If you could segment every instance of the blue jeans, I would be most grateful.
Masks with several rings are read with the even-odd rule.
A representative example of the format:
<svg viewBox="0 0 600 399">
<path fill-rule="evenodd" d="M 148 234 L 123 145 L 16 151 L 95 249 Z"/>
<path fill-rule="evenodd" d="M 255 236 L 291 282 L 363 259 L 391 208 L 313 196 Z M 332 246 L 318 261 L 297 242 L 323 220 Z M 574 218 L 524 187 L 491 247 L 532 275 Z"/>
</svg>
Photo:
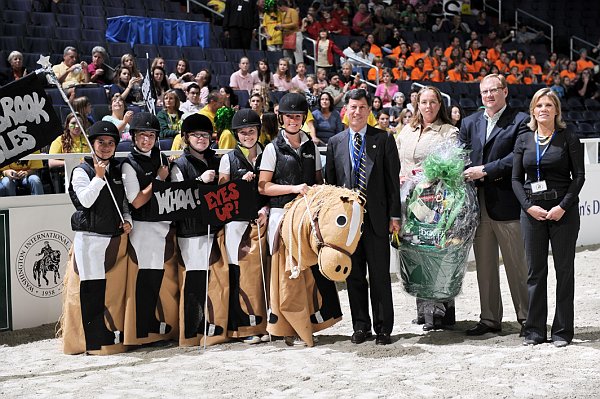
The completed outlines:
<svg viewBox="0 0 600 399">
<path fill-rule="evenodd" d="M 22 186 L 30 189 L 32 195 L 44 195 L 43 185 L 39 176 L 33 174 L 22 179 L 11 179 L 7 177 L 2 178 L 0 182 L 0 196 L 15 196 L 16 192 L 17 186 Z"/>
</svg>

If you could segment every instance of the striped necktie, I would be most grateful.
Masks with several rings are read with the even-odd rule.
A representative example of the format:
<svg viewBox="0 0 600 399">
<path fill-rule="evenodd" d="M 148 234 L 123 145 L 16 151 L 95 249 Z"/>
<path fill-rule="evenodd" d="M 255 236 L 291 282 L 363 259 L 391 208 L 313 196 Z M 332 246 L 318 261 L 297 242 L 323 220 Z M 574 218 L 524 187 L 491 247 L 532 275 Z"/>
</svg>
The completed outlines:
<svg viewBox="0 0 600 399">
<path fill-rule="evenodd" d="M 355 176 L 355 189 L 360 192 L 361 195 L 366 199 L 366 194 L 367 186 L 366 179 L 365 154 L 364 149 L 361 155 L 361 150 L 363 139 L 359 133 L 355 133 L 354 140 L 354 161 L 360 159 L 358 163 L 358 169 L 354 170 Z"/>
</svg>

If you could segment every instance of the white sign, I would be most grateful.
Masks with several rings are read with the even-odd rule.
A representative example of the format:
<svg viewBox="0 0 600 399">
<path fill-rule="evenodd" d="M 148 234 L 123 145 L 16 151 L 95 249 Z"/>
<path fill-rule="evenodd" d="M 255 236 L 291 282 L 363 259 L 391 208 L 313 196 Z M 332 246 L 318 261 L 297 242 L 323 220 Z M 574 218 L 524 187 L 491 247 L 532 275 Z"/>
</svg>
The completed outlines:
<svg viewBox="0 0 600 399">
<path fill-rule="evenodd" d="M 10 258 L 12 321 L 12 329 L 19 329 L 38 326 L 42 324 L 56 322 L 62 313 L 62 291 L 68 254 L 74 234 L 70 227 L 70 218 L 74 210 L 73 204 L 67 203 L 63 205 L 37 206 L 9 209 L 10 235 Z"/>
<path fill-rule="evenodd" d="M 444 0 L 443 3 L 443 10 L 444 14 L 446 17 L 456 15 L 461 15 L 462 9 L 462 1 L 456 0 Z"/>
</svg>

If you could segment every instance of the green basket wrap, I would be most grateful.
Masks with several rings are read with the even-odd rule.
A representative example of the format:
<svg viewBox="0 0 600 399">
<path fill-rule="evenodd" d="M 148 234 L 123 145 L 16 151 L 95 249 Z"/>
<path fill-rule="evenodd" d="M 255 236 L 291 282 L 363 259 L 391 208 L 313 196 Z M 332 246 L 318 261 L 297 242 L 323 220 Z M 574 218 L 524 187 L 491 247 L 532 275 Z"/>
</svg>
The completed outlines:
<svg viewBox="0 0 600 399">
<path fill-rule="evenodd" d="M 406 292 L 413 296 L 424 299 L 440 301 L 448 300 L 457 296 L 460 292 L 467 265 L 467 261 L 472 242 L 463 243 L 465 245 L 455 245 L 442 248 L 425 245 L 415 245 L 402 241 L 399 247 L 400 261 L 400 275 Z"/>
</svg>

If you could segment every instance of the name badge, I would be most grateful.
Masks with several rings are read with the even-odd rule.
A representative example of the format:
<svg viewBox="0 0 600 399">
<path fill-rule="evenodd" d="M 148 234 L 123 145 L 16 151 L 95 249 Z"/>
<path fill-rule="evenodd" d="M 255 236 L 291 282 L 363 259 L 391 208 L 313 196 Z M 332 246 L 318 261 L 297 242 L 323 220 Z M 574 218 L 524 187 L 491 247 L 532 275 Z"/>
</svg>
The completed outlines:
<svg viewBox="0 0 600 399">
<path fill-rule="evenodd" d="M 531 189 L 532 193 L 537 193 L 542 192 L 547 190 L 547 186 L 545 180 L 541 180 L 543 181 L 533 182 L 531 184 Z"/>
<path fill-rule="evenodd" d="M 239 12 L 243 11 L 242 10 L 242 5 L 238 5 L 237 10 Z"/>
</svg>

